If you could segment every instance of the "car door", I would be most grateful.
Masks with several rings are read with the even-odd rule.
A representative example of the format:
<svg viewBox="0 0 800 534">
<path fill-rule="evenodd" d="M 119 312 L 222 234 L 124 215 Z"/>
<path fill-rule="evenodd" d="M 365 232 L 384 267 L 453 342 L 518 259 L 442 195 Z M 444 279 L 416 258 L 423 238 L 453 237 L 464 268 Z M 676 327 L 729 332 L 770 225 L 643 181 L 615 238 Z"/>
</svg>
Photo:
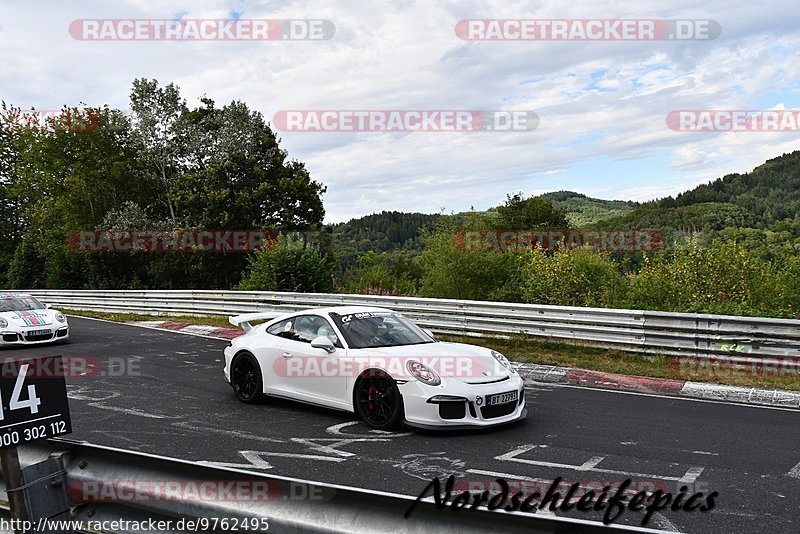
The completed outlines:
<svg viewBox="0 0 800 534">
<path fill-rule="evenodd" d="M 338 338 L 329 320 L 322 316 L 309 314 L 296 317 L 292 327 L 292 335 L 287 337 L 281 347 L 280 353 L 283 361 L 280 367 L 287 390 L 294 393 L 303 400 L 339 407 L 351 407 L 351 402 L 346 398 L 346 385 L 348 368 L 346 366 L 346 352 Z M 326 336 L 334 342 L 335 351 L 331 353 L 311 346 L 311 340 L 321 336 Z"/>
<path fill-rule="evenodd" d="M 263 334 L 259 336 L 254 344 L 253 349 L 261 365 L 265 391 L 268 394 L 284 394 L 291 393 L 293 384 L 286 380 L 286 375 L 282 371 L 284 360 L 281 356 L 281 349 L 286 340 L 292 338 L 295 317 L 290 317 L 266 328 Z"/>
</svg>

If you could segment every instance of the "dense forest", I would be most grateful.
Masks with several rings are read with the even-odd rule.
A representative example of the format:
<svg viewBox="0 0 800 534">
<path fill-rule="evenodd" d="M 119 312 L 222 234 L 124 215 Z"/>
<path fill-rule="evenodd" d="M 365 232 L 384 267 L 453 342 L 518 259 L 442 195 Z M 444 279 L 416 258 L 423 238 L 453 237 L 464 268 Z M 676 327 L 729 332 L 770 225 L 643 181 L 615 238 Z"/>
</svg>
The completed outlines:
<svg viewBox="0 0 800 534">
<path fill-rule="evenodd" d="M 273 229 L 277 231 L 303 231 L 320 229 L 325 214 L 321 196 L 326 188 L 311 178 L 301 161 L 291 160 L 262 116 L 237 100 L 219 108 L 210 98 L 202 98 L 200 107 L 190 108 L 172 83 L 163 87 L 155 80 L 134 80 L 130 95 L 130 113 L 105 108 L 65 109 L 58 115 L 40 118 L 3 102 L 0 114 L 0 222 L 3 238 L 0 247 L 0 286 L 24 287 L 165 288 L 229 288 L 240 282 L 249 260 L 244 254 L 162 254 L 140 253 L 89 254 L 72 250 L 66 238 L 72 232 L 90 229 L 213 230 Z"/>
<path fill-rule="evenodd" d="M 557 191 L 525 199 L 521 194 L 509 195 L 505 203 L 486 211 L 443 215 L 419 227 L 422 247 L 391 253 L 380 247 L 362 251 L 369 262 L 350 273 L 349 289 L 379 293 L 403 293 L 456 298 L 500 300 L 553 304 L 617 307 L 791 317 L 800 317 L 800 151 L 773 158 L 749 173 L 729 175 L 677 195 L 643 203 L 596 199 L 570 191 Z M 550 227 L 595 230 L 648 229 L 660 231 L 665 237 L 665 249 L 654 253 L 624 252 L 607 253 L 589 250 L 499 253 L 495 252 L 476 253 L 465 251 L 454 245 L 460 232 L 470 229 L 530 229 Z M 396 270 L 398 256 L 406 269 Z M 340 226 L 338 230 L 359 222 L 355 220 Z"/>
</svg>

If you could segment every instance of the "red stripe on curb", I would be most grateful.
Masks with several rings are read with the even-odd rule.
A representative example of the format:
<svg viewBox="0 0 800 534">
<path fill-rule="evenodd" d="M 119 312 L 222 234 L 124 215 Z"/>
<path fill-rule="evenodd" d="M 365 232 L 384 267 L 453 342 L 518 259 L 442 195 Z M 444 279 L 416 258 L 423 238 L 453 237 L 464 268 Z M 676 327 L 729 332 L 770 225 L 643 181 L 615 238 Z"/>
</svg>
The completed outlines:
<svg viewBox="0 0 800 534">
<path fill-rule="evenodd" d="M 188 323 L 180 323 L 176 322 L 166 321 L 156 326 L 156 328 L 168 329 L 169 330 L 180 330 L 189 325 Z"/>
<path fill-rule="evenodd" d="M 243 331 L 239 329 L 224 328 L 220 328 L 212 332 L 210 335 L 227 339 L 232 339 L 241 335 L 243 335 Z"/>
<path fill-rule="evenodd" d="M 570 369 L 560 381 L 571 384 L 609 389 L 650 393 L 678 395 L 686 382 L 684 381 L 654 378 L 589 371 L 580 369 Z"/>
</svg>

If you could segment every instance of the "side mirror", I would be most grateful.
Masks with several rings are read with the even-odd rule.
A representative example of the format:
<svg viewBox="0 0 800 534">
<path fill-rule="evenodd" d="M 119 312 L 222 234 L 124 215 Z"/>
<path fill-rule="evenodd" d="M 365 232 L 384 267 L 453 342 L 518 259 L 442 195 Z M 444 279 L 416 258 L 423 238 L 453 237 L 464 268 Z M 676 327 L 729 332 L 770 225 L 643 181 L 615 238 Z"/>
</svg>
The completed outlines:
<svg viewBox="0 0 800 534">
<path fill-rule="evenodd" d="M 45 305 L 46 309 L 51 309 L 52 307 L 52 305 L 51 304 L 47 304 Z"/>
<path fill-rule="evenodd" d="M 320 336 L 312 340 L 311 345 L 314 348 L 319 348 L 325 350 L 328 354 L 335 352 L 336 349 L 333 343 L 328 337 L 324 336 Z"/>
<path fill-rule="evenodd" d="M 435 340 L 436 339 L 432 331 L 428 329 L 422 329 L 423 331 L 424 332 L 433 339 Z"/>
</svg>

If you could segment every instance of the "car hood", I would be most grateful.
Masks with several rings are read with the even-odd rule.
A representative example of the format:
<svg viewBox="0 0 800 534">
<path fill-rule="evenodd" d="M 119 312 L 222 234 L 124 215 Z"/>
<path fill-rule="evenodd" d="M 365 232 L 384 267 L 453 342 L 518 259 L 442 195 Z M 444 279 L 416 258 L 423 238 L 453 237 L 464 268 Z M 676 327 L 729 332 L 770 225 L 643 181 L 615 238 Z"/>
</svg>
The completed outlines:
<svg viewBox="0 0 800 534">
<path fill-rule="evenodd" d="M 4 312 L 0 313 L 0 317 L 8 321 L 9 326 L 23 327 L 42 326 L 47 326 L 52 325 L 55 321 L 55 311 L 50 309 L 36 309 L 38 310 L 15 311 Z"/>
<path fill-rule="evenodd" d="M 493 357 L 490 349 L 468 344 L 445 342 L 436 342 L 416 345 L 412 345 L 351 350 L 352 355 L 360 358 L 365 357 L 387 363 L 387 368 L 395 378 L 408 378 L 405 367 L 406 362 L 413 359 L 422 363 L 437 372 L 440 376 L 454 378 L 470 384 L 478 384 L 496 381 L 512 374 Z M 402 369 L 406 376 L 398 376 L 397 369 Z"/>
</svg>

